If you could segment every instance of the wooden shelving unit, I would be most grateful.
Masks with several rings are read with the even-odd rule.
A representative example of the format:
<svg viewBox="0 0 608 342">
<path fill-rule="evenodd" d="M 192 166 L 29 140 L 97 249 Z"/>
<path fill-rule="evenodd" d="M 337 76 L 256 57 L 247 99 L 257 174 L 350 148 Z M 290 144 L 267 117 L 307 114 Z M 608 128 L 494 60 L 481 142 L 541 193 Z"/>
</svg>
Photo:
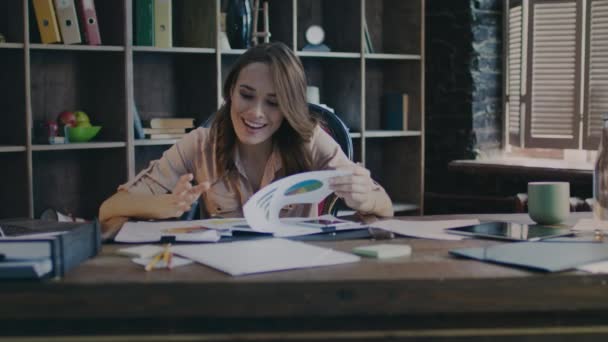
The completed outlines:
<svg viewBox="0 0 608 342">
<path fill-rule="evenodd" d="M 135 140 L 133 132 L 133 102 L 143 120 L 153 117 L 195 117 L 198 124 L 205 121 L 220 105 L 222 83 L 231 65 L 244 50 L 221 50 L 215 46 L 217 39 L 206 46 L 186 46 L 177 25 L 189 8 L 186 0 L 173 0 L 174 16 L 174 48 L 161 48 L 133 45 L 133 0 L 95 0 L 103 46 L 41 44 L 30 0 L 3 0 L 0 5 L 0 31 L 8 40 L 0 45 L 0 62 L 4 67 L 0 77 L 0 92 L 6 100 L 2 105 L 3 126 L 0 136 L 1 187 L 0 198 L 0 217 L 26 216 L 38 217 L 42 211 L 50 207 L 85 218 L 94 217 L 101 202 L 115 191 L 118 185 L 126 181 L 163 153 L 176 140 Z M 350 128 L 355 148 L 355 160 L 364 163 L 403 211 L 422 212 L 424 179 L 424 0 L 270 0 L 270 25 L 273 41 L 281 41 L 292 47 L 302 59 L 310 84 L 319 87 L 321 102 L 333 108 Z M 33 134 L 34 122 L 53 120 L 61 110 L 86 110 L 94 124 L 104 126 L 93 142 L 61 145 L 39 144 Z M 381 130 L 382 95 L 388 91 L 408 93 L 410 100 L 409 131 Z M 331 52 L 303 51 L 305 30 L 312 24 L 323 26 Z M 200 0 L 215 13 L 213 27 L 218 27 L 223 0 Z M 365 48 L 364 19 L 368 25 L 375 53 L 367 53 Z"/>
</svg>

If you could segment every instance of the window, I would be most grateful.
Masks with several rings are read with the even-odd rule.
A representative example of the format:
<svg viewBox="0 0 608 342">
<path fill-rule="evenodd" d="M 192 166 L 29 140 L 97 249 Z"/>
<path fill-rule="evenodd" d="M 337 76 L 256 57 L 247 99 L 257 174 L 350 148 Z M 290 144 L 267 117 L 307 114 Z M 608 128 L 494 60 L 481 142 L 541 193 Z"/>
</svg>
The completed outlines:
<svg viewBox="0 0 608 342">
<path fill-rule="evenodd" d="M 608 113 L 608 0 L 507 0 L 505 7 L 505 33 L 505 111 L 509 144 L 526 148 L 597 149 L 602 125 L 602 113 Z"/>
</svg>

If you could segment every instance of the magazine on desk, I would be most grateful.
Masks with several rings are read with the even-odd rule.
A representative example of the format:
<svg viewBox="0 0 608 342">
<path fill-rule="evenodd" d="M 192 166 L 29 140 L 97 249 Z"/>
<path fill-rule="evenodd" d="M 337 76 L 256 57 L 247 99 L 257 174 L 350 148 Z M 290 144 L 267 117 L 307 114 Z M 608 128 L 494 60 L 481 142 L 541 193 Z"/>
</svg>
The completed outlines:
<svg viewBox="0 0 608 342">
<path fill-rule="evenodd" d="M 328 183 L 329 178 L 348 174 L 348 172 L 331 170 L 300 173 L 283 178 L 266 186 L 252 196 L 244 206 L 244 218 L 216 218 L 204 220 L 180 221 L 132 221 L 125 223 L 115 238 L 115 242 L 138 243 L 146 243 L 163 241 L 172 242 L 217 242 L 224 236 L 232 236 L 236 234 L 256 234 L 283 238 L 347 230 L 364 229 L 368 226 L 356 222 L 340 219 L 330 215 L 315 217 L 280 218 L 279 213 L 284 206 L 297 203 L 318 203 L 332 193 Z"/>
</svg>

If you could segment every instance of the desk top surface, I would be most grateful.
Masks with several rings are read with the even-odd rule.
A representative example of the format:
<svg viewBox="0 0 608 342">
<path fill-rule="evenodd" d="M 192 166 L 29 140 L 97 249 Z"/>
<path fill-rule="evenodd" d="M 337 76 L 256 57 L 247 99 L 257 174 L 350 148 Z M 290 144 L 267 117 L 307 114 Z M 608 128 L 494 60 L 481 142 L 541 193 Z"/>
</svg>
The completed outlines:
<svg viewBox="0 0 608 342">
<path fill-rule="evenodd" d="M 313 243 L 343 251 L 349 251 L 355 246 L 376 243 L 406 243 L 412 246 L 412 256 L 392 259 L 362 259 L 359 263 L 232 277 L 198 263 L 173 269 L 148 272 L 125 257 L 117 256 L 114 251 L 124 245 L 104 245 L 101 255 L 72 270 L 64 279 L 42 283 L 0 282 L 0 322 L 4 319 L 95 319 L 111 317 L 117 319 L 184 317 L 212 319 L 259 319 L 264 316 L 294 319 L 298 317 L 367 317 L 403 316 L 426 317 L 430 314 L 471 315 L 522 313 L 532 314 L 565 312 L 578 313 L 602 311 L 608 313 L 608 276 L 588 274 L 578 271 L 549 274 L 448 256 L 450 248 L 485 246 L 500 243 L 496 241 L 473 239 L 458 241 L 440 241 L 398 238 L 390 241 L 356 240 Z M 477 217 L 483 220 L 508 220 L 518 222 L 529 222 L 528 215 L 469 215 L 432 217 L 427 219 Z M 569 223 L 591 214 L 572 214 Z"/>
</svg>

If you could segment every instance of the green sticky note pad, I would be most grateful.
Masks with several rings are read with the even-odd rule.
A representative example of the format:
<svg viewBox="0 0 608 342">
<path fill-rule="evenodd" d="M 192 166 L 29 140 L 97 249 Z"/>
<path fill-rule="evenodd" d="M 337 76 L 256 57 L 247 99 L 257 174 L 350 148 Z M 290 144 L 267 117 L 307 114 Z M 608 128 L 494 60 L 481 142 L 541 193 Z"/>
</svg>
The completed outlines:
<svg viewBox="0 0 608 342">
<path fill-rule="evenodd" d="M 411 253 L 411 248 L 409 245 L 399 244 L 381 244 L 377 245 L 360 246 L 353 248 L 352 252 L 355 254 L 367 257 L 378 258 L 391 258 L 405 256 L 409 256 Z"/>
</svg>

